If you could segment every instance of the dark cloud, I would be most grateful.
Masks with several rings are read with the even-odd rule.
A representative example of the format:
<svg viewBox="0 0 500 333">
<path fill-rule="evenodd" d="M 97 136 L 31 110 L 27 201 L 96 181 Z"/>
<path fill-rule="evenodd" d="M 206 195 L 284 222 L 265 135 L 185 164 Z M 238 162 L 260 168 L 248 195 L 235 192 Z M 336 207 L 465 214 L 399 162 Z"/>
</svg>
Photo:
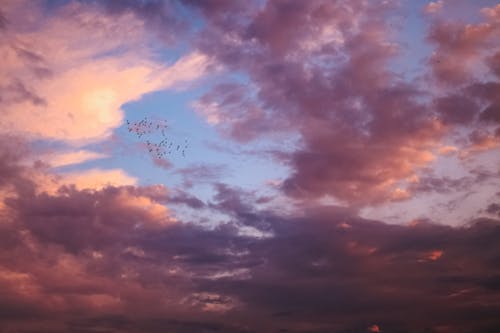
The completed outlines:
<svg viewBox="0 0 500 333">
<path fill-rule="evenodd" d="M 431 175 L 419 177 L 418 183 L 414 183 L 409 186 L 409 190 L 414 193 L 419 192 L 426 192 L 449 193 L 454 193 L 470 189 L 474 182 L 474 181 L 478 181 L 480 177 L 476 177 L 476 179 L 473 177 L 468 177 L 454 178 L 443 176 L 445 177 L 439 177 Z"/>
<path fill-rule="evenodd" d="M 4 187 L 13 182 L 13 180 L 18 179 L 20 175 L 22 169 L 19 164 L 20 161 L 24 155 L 23 152 L 26 148 L 21 141 L 17 138 L 11 137 L 6 135 L 2 135 L 1 139 L 3 143 L 0 146 L 0 186 Z"/>
<path fill-rule="evenodd" d="M 480 167 L 469 169 L 469 174 L 466 176 L 456 177 L 444 175 L 439 176 L 433 173 L 430 169 L 420 174 L 418 178 L 408 186 L 408 190 L 413 194 L 422 193 L 429 193 L 431 192 L 443 194 L 471 192 L 474 185 L 483 184 L 493 181 L 498 177 L 498 172 L 490 171 Z M 476 140 L 480 142 L 482 139 L 479 133 L 479 138 L 470 140 Z"/>
<path fill-rule="evenodd" d="M 23 40 L 16 38 L 14 33 L 7 29 L 7 20 L 0 9 L 0 31 L 4 30 L 1 37 L 2 43 L 2 52 L 5 58 L 5 69 L 2 73 L 3 78 L 0 84 L 0 106 L 2 106 L 2 114 L 8 113 L 8 105 L 27 102 L 35 106 L 42 107 L 47 106 L 47 102 L 44 97 L 40 96 L 37 90 L 37 81 L 42 80 L 52 75 L 52 71 L 48 66 L 43 56 L 32 48 L 31 41 Z M 23 68 L 27 77 L 23 77 L 17 73 L 14 74 L 11 67 L 17 66 Z M 17 25 L 19 23 L 16 16 L 12 15 Z"/>
<path fill-rule="evenodd" d="M 490 68 L 497 77 L 500 77 L 500 52 L 498 52 L 489 58 L 487 62 Z"/>
<path fill-rule="evenodd" d="M 3 12 L 1 10 L 0 12 L 0 30 L 6 29 L 8 22 Z"/>
<path fill-rule="evenodd" d="M 427 62 L 428 72 L 417 81 L 404 80 L 404 73 L 397 73 L 390 67 L 403 53 L 392 32 L 391 20 L 404 17 L 394 2 L 374 5 L 360 1 L 318 1 L 297 2 L 291 1 L 267 1 L 259 7 L 250 3 L 231 6 L 225 2 L 189 3 L 200 9 L 206 24 L 196 45 L 230 69 L 243 74 L 249 80 L 244 84 L 231 82 L 216 85 L 199 99 L 197 107 L 225 135 L 237 141 L 245 142 L 286 132 L 298 138 L 297 149 L 290 154 L 281 154 L 282 161 L 293 170 L 281 187 L 286 194 L 298 198 L 320 197 L 328 195 L 352 204 L 369 204 L 408 199 L 408 190 L 397 185 L 413 176 L 434 158 L 432 151 L 447 134 L 462 126 L 480 129 L 483 125 L 476 119 L 495 121 L 495 107 L 498 103 L 497 82 L 481 71 L 488 67 L 495 69 L 495 38 L 498 28 L 496 7 L 482 10 L 481 22 L 471 24 L 438 19 L 429 21 L 427 40 L 434 49 Z M 469 152 L 481 150 L 477 146 Z"/>
<path fill-rule="evenodd" d="M 199 47 L 232 69 L 245 73 L 250 78 L 250 88 L 245 90 L 238 84 L 224 84 L 216 86 L 198 101 L 209 120 L 213 117 L 223 133 L 241 142 L 281 132 L 292 133 L 300 138 L 299 149 L 283 158 L 293 172 L 284 183 L 283 189 L 287 194 L 297 197 L 318 197 L 329 195 L 348 201 L 362 203 L 398 199 L 394 193 L 395 187 L 386 179 L 398 180 L 412 175 L 412 170 L 405 165 L 425 165 L 429 154 L 428 150 L 440 136 L 439 122 L 435 121 L 428 107 L 419 101 L 422 94 L 420 87 L 405 82 L 388 69 L 388 64 L 398 53 L 397 47 L 384 39 L 389 28 L 383 18 L 394 9 L 391 5 L 371 6 L 360 1 L 343 2 L 311 1 L 306 2 L 268 1 L 259 9 L 252 7 L 244 11 L 233 10 L 233 19 L 228 22 L 214 17 L 218 13 L 204 12 L 208 25 L 199 42 Z M 218 110 L 209 109 L 216 104 Z"/>
<path fill-rule="evenodd" d="M 122 15 L 126 13 L 132 13 L 140 19 L 144 21 L 145 25 L 163 41 L 167 43 L 178 42 L 180 35 L 187 35 L 190 27 L 183 20 L 176 9 L 174 1 L 152 0 L 143 1 L 125 0 L 107 0 L 96 2 L 98 5 L 103 7 L 108 14 L 115 15 Z M 89 2 L 93 3 L 93 1 L 81 0 L 85 3 Z"/>
<path fill-rule="evenodd" d="M 500 204 L 497 203 L 493 203 L 489 205 L 486 210 L 487 213 L 500 216 Z"/>
<path fill-rule="evenodd" d="M 24 85 L 21 81 L 13 80 L 9 85 L 2 87 L 2 92 L 0 96 L 0 103 L 21 103 L 27 101 L 31 103 L 36 106 L 46 106 L 47 102 L 30 89 Z"/>
<path fill-rule="evenodd" d="M 259 199 L 250 193 L 218 183 L 210 207 L 232 217 L 233 222 L 207 228 L 189 221 L 161 223 L 164 219 L 133 203 L 146 199 L 159 203 L 182 198 L 182 193 L 165 193 L 158 187 L 111 187 L 93 191 L 64 187 L 53 193 L 34 191 L 27 193 L 15 190 L 3 200 L 0 249 L 0 288 L 4 291 L 0 303 L 0 325 L 8 332 L 162 332 L 166 330 L 175 332 L 363 332 L 377 324 L 381 331 L 406 332 L 442 332 L 444 327 L 453 332 L 494 331 L 500 327 L 495 315 L 499 310 L 499 258 L 500 220 L 478 219 L 463 227 L 453 227 L 424 222 L 404 226 L 363 219 L 344 208 L 323 206 L 304 210 L 297 216 L 273 213 L 256 209 L 253 203 Z M 29 173 L 30 167 L 21 168 L 15 156 L 5 153 L 2 162 L 11 166 L 1 168 L 4 189 L 8 188 Z M 266 236 L 241 233 L 241 225 L 267 232 Z M 496 211 L 493 205 L 487 211 Z"/>
<path fill-rule="evenodd" d="M 442 118 L 445 123 L 460 124 L 466 124 L 472 121 L 474 117 L 478 110 L 477 104 L 476 106 L 473 101 L 465 97 L 457 95 L 448 96 L 439 98 L 435 101 L 437 110 L 441 114 Z"/>
<path fill-rule="evenodd" d="M 500 123 L 500 105 L 497 104 L 493 104 L 489 106 L 484 110 L 481 112 L 480 117 L 482 120 L 495 122 Z"/>
<path fill-rule="evenodd" d="M 182 204 L 186 205 L 191 208 L 195 209 L 199 209 L 205 207 L 205 203 L 198 198 L 185 192 L 179 190 L 169 197 L 168 202 L 171 204 Z"/>
</svg>

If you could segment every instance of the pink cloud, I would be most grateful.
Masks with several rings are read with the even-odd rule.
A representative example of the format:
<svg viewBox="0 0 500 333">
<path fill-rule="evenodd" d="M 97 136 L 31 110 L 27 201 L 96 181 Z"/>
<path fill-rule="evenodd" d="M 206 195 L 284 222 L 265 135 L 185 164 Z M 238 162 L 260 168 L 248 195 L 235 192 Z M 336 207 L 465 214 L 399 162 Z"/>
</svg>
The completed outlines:
<svg viewBox="0 0 500 333">
<path fill-rule="evenodd" d="M 247 141 L 264 136 L 269 137 L 278 133 L 297 133 L 300 137 L 300 149 L 282 159 L 293 171 L 283 185 L 285 192 L 296 197 L 320 197 L 328 195 L 353 203 L 369 203 L 406 198 L 405 189 L 396 185 L 400 180 L 409 177 L 434 159 L 432 151 L 444 133 L 442 123 L 427 112 L 426 106 L 418 102 L 419 88 L 402 82 L 387 69 L 388 62 L 398 53 L 397 45 L 388 40 L 387 27 L 382 21 L 374 19 L 392 9 L 390 3 L 380 7 L 373 7 L 361 2 L 331 2 L 313 1 L 304 4 L 269 2 L 260 11 L 252 12 L 249 23 L 233 28 L 232 39 L 216 38 L 218 45 L 201 43 L 202 49 L 230 67 L 243 70 L 250 76 L 255 93 L 247 94 L 237 85 L 226 84 L 217 86 L 198 101 L 202 113 L 224 134 L 236 140 Z M 225 34 L 224 21 L 215 21 L 206 34 Z"/>
<path fill-rule="evenodd" d="M 31 7 L 32 21 L 21 18 L 5 30 L 1 50 L 6 60 L 2 68 L 2 103 L 4 112 L 1 130 L 33 137 L 60 140 L 76 145 L 109 137 L 113 129 L 121 125 L 123 119 L 122 104 L 139 99 L 144 94 L 157 90 L 177 88 L 197 79 L 206 72 L 209 61 L 203 54 L 197 53 L 188 54 L 169 66 L 155 61 L 153 52 L 148 45 L 144 23 L 131 11 L 109 16 L 97 5 L 69 3 L 57 10 L 57 15 L 41 19 L 41 9 L 36 6 Z M 39 76 L 43 69 L 46 75 Z"/>
<path fill-rule="evenodd" d="M 79 151 L 67 152 L 61 152 L 53 154 L 49 154 L 46 156 L 42 156 L 41 160 L 46 163 L 52 167 L 58 167 L 78 164 L 93 160 L 100 159 L 108 157 L 108 155 L 100 153 L 90 151 L 86 150 L 77 150 Z"/>
<path fill-rule="evenodd" d="M 298 135 L 297 151 L 278 156 L 292 171 L 281 187 L 288 194 L 297 198 L 317 198 L 332 196 L 347 204 L 362 205 L 410 199 L 413 195 L 404 182 L 415 177 L 437 159 L 435 153 L 459 126 L 482 127 L 477 122 L 484 100 L 479 99 L 477 94 L 462 91 L 482 74 L 487 75 L 487 66 L 494 66 L 495 33 L 498 29 L 493 8 L 482 10 L 484 21 L 469 24 L 437 19 L 431 22 L 428 39 L 436 48 L 428 63 L 431 73 L 420 81 L 406 82 L 391 69 L 391 64 L 400 54 L 400 47 L 392 37 L 390 24 L 379 17 L 390 16 L 397 7 L 389 2 L 377 7 L 364 2 L 336 2 L 312 1 L 298 4 L 294 3 L 269 1 L 261 8 L 248 7 L 246 11 L 233 13 L 246 18 L 239 20 L 225 20 L 216 12 L 205 11 L 208 26 L 199 42 L 201 49 L 232 70 L 239 70 L 248 75 L 250 88 L 230 83 L 219 84 L 200 98 L 195 107 L 225 136 L 245 142 L 264 137 L 269 138 L 281 134 Z M 486 109 L 481 118 L 491 121 L 495 115 L 495 106 Z M 437 9 L 444 2 L 436 2 L 432 5 Z"/>
<path fill-rule="evenodd" d="M 438 81 L 446 85 L 452 85 L 463 84 L 475 77 L 480 73 L 484 73 L 484 69 L 481 65 L 485 58 L 491 51 L 495 50 L 498 40 L 497 34 L 499 27 L 497 17 L 498 13 L 497 7 L 491 8 L 483 8 L 481 11 L 485 17 L 485 21 L 475 24 L 467 24 L 445 20 L 441 20 L 434 23 L 431 27 L 428 37 L 429 41 L 435 44 L 437 47 L 430 59 L 429 63 Z"/>
</svg>

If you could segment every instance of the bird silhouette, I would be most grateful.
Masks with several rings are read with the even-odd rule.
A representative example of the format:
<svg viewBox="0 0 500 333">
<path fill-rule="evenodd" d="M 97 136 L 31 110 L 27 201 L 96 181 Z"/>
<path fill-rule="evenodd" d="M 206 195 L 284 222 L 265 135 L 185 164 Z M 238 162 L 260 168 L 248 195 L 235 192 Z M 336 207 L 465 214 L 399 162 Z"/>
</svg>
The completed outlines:
<svg viewBox="0 0 500 333">
<path fill-rule="evenodd" d="M 184 142 L 175 142 L 175 139 L 167 136 L 168 123 L 164 120 L 149 119 L 146 115 L 144 118 L 134 121 L 127 119 L 126 124 L 128 133 L 134 134 L 136 138 L 143 142 L 149 154 L 156 159 L 161 159 L 171 155 L 174 153 L 179 153 L 185 159 L 188 148 L 188 139 L 184 139 Z"/>
</svg>

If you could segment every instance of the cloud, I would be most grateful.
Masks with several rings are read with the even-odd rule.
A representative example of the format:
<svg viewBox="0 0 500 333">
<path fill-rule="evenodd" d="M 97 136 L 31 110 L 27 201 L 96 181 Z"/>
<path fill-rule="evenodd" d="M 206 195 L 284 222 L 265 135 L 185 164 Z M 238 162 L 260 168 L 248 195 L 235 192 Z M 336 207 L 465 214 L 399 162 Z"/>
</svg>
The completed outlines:
<svg viewBox="0 0 500 333">
<path fill-rule="evenodd" d="M 439 153 L 443 155 L 449 155 L 453 154 L 458 151 L 457 147 L 448 145 L 447 145 L 439 148 Z"/>
<path fill-rule="evenodd" d="M 67 186 L 73 186 L 80 190 L 100 190 L 109 186 L 118 186 L 137 185 L 138 179 L 131 176 L 121 169 L 102 169 L 96 168 L 78 171 L 59 173 L 51 172 L 44 166 L 36 169 L 28 168 L 23 172 L 23 177 L 30 178 L 37 185 L 35 189 L 38 193 L 46 192 L 52 194 L 56 194 L 60 187 Z"/>
<path fill-rule="evenodd" d="M 225 172 L 227 173 L 226 167 L 222 165 L 212 164 L 208 164 L 197 164 L 188 166 L 184 168 L 177 169 L 176 173 L 180 174 L 183 179 L 183 186 L 188 188 L 193 186 L 194 184 L 198 184 L 208 182 L 212 182 L 216 181 L 222 177 Z"/>
<path fill-rule="evenodd" d="M 136 100 L 148 92 L 169 88 L 195 80 L 204 74 L 208 65 L 208 60 L 204 55 L 197 53 L 188 54 L 169 66 L 156 62 L 143 21 L 130 11 L 107 15 L 96 5 L 71 2 L 55 10 L 57 15 L 44 18 L 40 8 L 33 6 L 32 17 L 41 17 L 32 22 L 25 18 L 15 16 L 20 14 L 12 11 L 13 19 L 20 21 L 8 26 L 4 34 L 1 51 L 7 61 L 2 65 L 1 100 L 3 111 L 2 132 L 18 133 L 30 137 L 65 141 L 72 144 L 80 144 L 107 138 L 115 128 L 121 125 L 124 113 L 119 109 L 125 103 Z"/>
<path fill-rule="evenodd" d="M 206 93 L 197 101 L 192 104 L 197 113 L 203 116 L 209 124 L 217 127 L 223 135 L 241 142 L 248 142 L 259 137 L 265 133 L 271 133 L 276 129 L 277 121 L 261 106 L 251 97 L 252 93 L 248 93 L 253 89 L 248 85 L 224 83 L 216 86 L 210 91 Z M 286 120 L 279 127 L 281 131 L 286 125 Z"/>
<path fill-rule="evenodd" d="M 41 159 L 52 167 L 59 167 L 78 164 L 86 162 L 93 160 L 100 159 L 108 157 L 108 155 L 100 153 L 84 150 L 79 150 L 77 151 L 69 152 L 65 153 L 61 152 L 60 153 L 50 154 L 47 156 L 43 156 Z"/>
<path fill-rule="evenodd" d="M 127 10 L 125 3 L 115 4 L 111 2 L 96 4 L 85 2 L 69 2 L 45 12 L 42 3 L 27 4 L 22 2 L 9 2 L 1 5 L 8 24 L 2 29 L 0 52 L 5 60 L 0 71 L 0 102 L 2 117 L 0 132 L 12 136 L 21 136 L 30 141 L 41 140 L 58 142 L 70 147 L 77 147 L 107 139 L 123 121 L 123 112 L 121 108 L 125 103 L 137 100 L 146 93 L 164 89 L 182 89 L 205 74 L 210 64 L 209 58 L 198 52 L 186 54 L 173 63 L 165 64 L 160 61 L 152 46 L 153 38 L 149 35 L 151 22 L 146 23 L 145 18 L 153 15 L 160 15 L 161 4 L 139 6 L 129 2 Z M 43 190 L 53 193 L 63 184 L 75 186 L 79 189 L 101 189 L 108 186 L 134 185 L 138 180 L 119 169 L 106 170 L 92 169 L 59 175 L 31 172 Z M 83 149 L 65 149 L 36 157 L 53 167 L 73 165 L 108 156 Z M 165 28 L 168 24 L 162 21 L 161 27 Z"/>
<path fill-rule="evenodd" d="M 472 221 L 468 226 L 454 227 L 425 222 L 404 226 L 358 218 L 352 210 L 328 206 L 304 209 L 295 213 L 278 214 L 256 208 L 257 195 L 219 183 L 209 207 L 229 216 L 232 222 L 209 226 L 191 220 L 179 221 L 164 204 L 191 202 L 191 198 L 179 193 L 169 193 L 164 187 L 112 186 L 89 190 L 63 185 L 53 192 L 35 190 L 39 186 L 31 176 L 36 166 L 21 165 L 23 151 L 11 141 L 1 141 L 0 189 L 13 188 L 2 200 L 0 230 L 0 286 L 4 292 L 0 305 L 0 325 L 10 330 L 66 332 L 78 330 L 120 332 L 160 332 L 168 328 L 175 332 L 195 332 L 217 330 L 221 332 L 286 331 L 294 332 L 319 331 L 344 332 L 349 330 L 364 331 L 375 322 L 381 331 L 436 331 L 444 325 L 457 332 L 495 330 L 500 324 L 493 314 L 499 310 L 497 304 L 498 275 L 493 264 L 498 256 L 498 236 L 500 221 L 485 218 Z M 241 232 L 243 226 L 250 227 L 268 236 Z"/>
<path fill-rule="evenodd" d="M 494 203 L 493 203 L 489 205 L 486 210 L 488 213 L 493 215 L 495 214 L 499 216 L 500 216 L 500 204 Z"/>
<path fill-rule="evenodd" d="M 205 12 L 208 25 L 199 42 L 200 48 L 230 69 L 241 71 L 248 76 L 250 89 L 243 89 L 242 84 L 226 83 L 218 85 L 201 97 L 196 105 L 199 111 L 226 136 L 244 142 L 281 133 L 293 134 L 299 136 L 298 149 L 280 158 L 292 171 L 281 187 L 286 194 L 298 198 L 318 198 L 330 196 L 352 204 L 363 204 L 399 200 L 406 197 L 404 188 L 399 188 L 399 182 L 411 176 L 434 160 L 433 151 L 444 133 L 443 121 L 436 118 L 420 98 L 423 94 L 419 86 L 401 81 L 387 66 L 398 53 L 398 45 L 389 39 L 389 24 L 374 18 L 386 15 L 395 8 L 388 2 L 381 6 L 373 6 L 361 1 L 343 2 L 311 1 L 299 4 L 269 1 L 260 10 L 251 6 L 245 11 L 234 11 L 233 15 L 245 16 L 240 20 L 220 20 L 215 13 Z"/>
<path fill-rule="evenodd" d="M 481 65 L 484 61 L 486 57 L 490 56 L 492 51 L 498 49 L 495 45 L 496 37 L 499 28 L 497 16 L 498 16 L 498 6 L 490 8 L 483 8 L 481 11 L 485 19 L 484 21 L 476 24 L 466 24 L 462 22 L 447 20 L 441 20 L 436 22 L 432 25 L 428 35 L 429 41 L 436 45 L 436 49 L 430 58 L 429 63 L 437 80 L 444 85 L 457 85 L 465 83 L 479 76 L 479 74 L 484 73 L 484 69 Z"/>
<path fill-rule="evenodd" d="M 481 120 L 490 121 L 498 123 L 500 123 L 500 105 L 495 105 L 493 104 L 489 106 L 484 110 L 482 112 L 480 115 Z"/>
<path fill-rule="evenodd" d="M 205 205 L 206 204 L 195 196 L 191 195 L 188 193 L 179 190 L 177 191 L 176 191 L 169 197 L 168 202 L 171 204 L 182 204 L 186 205 L 191 208 L 195 209 L 199 209 L 204 207 Z"/>
<path fill-rule="evenodd" d="M 487 109 L 498 101 L 498 84 L 492 76 L 480 81 L 468 66 L 454 78 L 432 66 L 433 76 L 445 91 L 429 92 L 418 83 L 405 81 L 388 67 L 398 50 L 389 37 L 386 15 L 395 8 L 389 2 L 373 5 L 365 1 L 270 1 L 258 6 L 243 1 L 188 2 L 205 16 L 196 51 L 167 68 L 153 60 L 142 34 L 145 24 L 159 24 L 170 19 L 161 3 L 71 3 L 52 9 L 54 18 L 41 11 L 16 17 L 15 7 L 2 7 L 8 43 L 1 47 L 8 66 L 2 68 L 2 106 L 11 122 L 2 129 L 0 147 L 0 326 L 8 332 L 259 332 L 498 332 L 500 274 L 498 269 L 500 226 L 497 203 L 489 201 L 479 215 L 463 226 L 450 226 L 454 221 L 439 220 L 399 225 L 358 217 L 355 206 L 405 199 L 414 193 L 449 193 L 496 176 L 486 170 L 461 178 L 441 177 L 428 170 L 437 155 L 467 149 L 468 154 L 493 148 L 496 144 L 495 111 Z M 138 180 L 119 169 L 98 169 L 60 174 L 31 158 L 28 142 L 35 137 L 77 145 L 105 138 L 121 121 L 120 105 L 156 89 L 173 88 L 195 79 L 209 67 L 212 57 L 229 69 L 242 71 L 252 83 L 248 93 L 240 84 L 217 84 L 200 99 L 201 108 L 215 104 L 216 126 L 227 136 L 244 143 L 278 132 L 297 134 L 300 139 L 294 152 L 276 154 L 293 172 L 275 185 L 291 196 L 302 199 L 328 197 L 348 203 L 349 207 L 303 204 L 285 211 L 283 206 L 258 206 L 268 198 L 220 182 L 223 166 L 195 165 L 176 171 L 190 188 L 195 180 L 214 184 L 214 195 L 205 202 L 182 190 L 168 191 L 164 186 L 138 186 Z M 496 7 L 483 10 L 488 20 L 482 25 L 431 28 L 438 49 L 465 59 L 489 42 L 489 29 L 494 29 Z M 97 156 L 83 149 L 54 156 L 55 164 L 68 166 Z M 203 210 L 213 219 L 179 218 L 170 208 L 177 205 Z M 455 128 L 462 129 L 467 140 L 445 145 L 443 138 Z M 25 136 L 25 140 L 3 134 L 6 130 Z M 74 112 L 74 121 L 64 120 L 68 112 Z M 489 67 L 494 55 L 485 55 Z"/>
<path fill-rule="evenodd" d="M 496 61 L 496 7 L 480 9 L 480 22 L 471 23 L 448 20 L 446 16 L 430 19 L 427 40 L 435 50 L 427 59 L 427 73 L 416 80 L 408 80 L 391 66 L 405 52 L 394 37 L 392 24 L 386 19 L 401 14 L 396 4 L 389 1 L 378 7 L 362 1 L 310 1 L 303 3 L 269 1 L 259 7 L 250 4 L 212 11 L 200 5 L 207 26 L 198 41 L 198 47 L 230 70 L 242 72 L 245 77 L 245 83 L 231 81 L 215 85 L 194 104 L 196 110 L 225 136 L 241 142 L 284 135 L 294 135 L 298 138 L 295 151 L 277 156 L 292 172 L 283 183 L 282 190 L 289 196 L 300 199 L 332 197 L 343 203 L 353 205 L 371 205 L 412 198 L 407 183 L 436 161 L 435 152 L 447 142 L 451 142 L 471 156 L 480 151 L 490 151 L 496 146 L 494 129 L 487 129 L 491 144 L 469 147 L 449 139 L 487 127 L 480 120 L 492 123 L 495 117 L 497 83 L 492 76 Z M 445 3 L 440 1 L 427 5 L 435 12 Z M 231 10 L 231 19 L 220 14 L 225 10 Z"/>
<path fill-rule="evenodd" d="M 115 1 L 117 0 L 108 0 L 104 1 L 100 1 L 97 5 L 103 6 L 107 13 L 118 16 L 132 12 L 151 32 L 156 34 L 163 43 L 177 43 L 179 35 L 185 35 L 190 28 L 177 14 L 175 7 L 172 3 L 159 0 L 140 2 L 130 0 Z"/>
<path fill-rule="evenodd" d="M 442 10 L 444 3 L 444 1 L 443 0 L 440 0 L 436 1 L 432 1 L 427 4 L 424 8 L 424 11 L 428 14 L 434 14 L 439 12 Z"/>
<path fill-rule="evenodd" d="M 471 122 L 474 118 L 476 113 L 477 113 L 478 107 L 475 103 L 466 97 L 455 95 L 437 98 L 435 101 L 435 106 L 438 111 L 441 115 L 442 120 L 446 124 L 466 124 Z"/>
</svg>

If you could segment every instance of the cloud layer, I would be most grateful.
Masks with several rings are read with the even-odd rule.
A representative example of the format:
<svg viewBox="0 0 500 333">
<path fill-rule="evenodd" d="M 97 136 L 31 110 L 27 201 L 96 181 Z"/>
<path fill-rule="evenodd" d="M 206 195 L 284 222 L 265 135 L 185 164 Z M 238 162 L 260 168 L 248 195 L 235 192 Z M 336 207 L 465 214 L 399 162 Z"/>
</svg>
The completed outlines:
<svg viewBox="0 0 500 333">
<path fill-rule="evenodd" d="M 455 11 L 451 1 L 434 1 L 420 7 L 421 46 L 429 51 L 421 60 L 408 55 L 401 41 L 405 5 L 395 1 L 225 1 L 69 1 L 64 3 L 5 1 L 0 6 L 0 136 L 0 333 L 291 332 L 422 332 L 445 333 L 499 332 L 500 328 L 500 206 L 498 154 L 500 139 L 500 95 L 499 4 L 474 5 L 474 15 Z M 249 189 L 222 181 L 232 170 L 217 160 L 177 167 L 169 160 L 152 161 L 178 179 L 178 186 L 144 185 L 139 176 L 131 176 L 112 158 L 126 153 L 97 145 L 120 139 L 124 105 L 154 91 L 185 88 L 211 74 L 202 87 L 190 95 L 188 105 L 224 138 L 247 148 L 252 154 L 289 168 L 281 179 L 268 180 L 269 188 Z M 453 220 L 414 219 L 411 223 L 388 224 L 385 220 L 359 216 L 363 208 L 392 207 L 400 202 L 405 210 L 429 210 L 438 204 L 459 213 L 467 209 L 467 225 Z M 287 149 L 259 147 L 255 142 L 282 145 L 294 141 Z M 404 66 L 417 66 L 419 74 L 404 72 Z M 474 196 L 475 211 L 463 201 Z M 439 195 L 446 200 L 437 203 L 429 202 Z"/>
<path fill-rule="evenodd" d="M 177 221 L 163 204 L 176 205 L 182 202 L 162 187 L 108 187 L 98 190 L 85 190 L 64 186 L 52 194 L 34 191 L 37 185 L 12 170 L 14 161 L 1 159 L 2 189 L 12 188 L 3 201 L 1 229 L 0 284 L 3 294 L 0 302 L 2 327 L 5 332 L 162 332 L 166 330 L 177 332 L 365 332 L 372 331 L 411 332 L 492 332 L 500 328 L 500 323 L 494 314 L 499 311 L 498 292 L 500 277 L 497 262 L 499 253 L 500 221 L 492 218 L 479 219 L 464 227 L 450 227 L 423 221 L 404 226 L 361 219 L 349 210 L 328 206 L 307 210 L 299 217 L 281 215 L 253 208 L 251 195 L 224 185 L 219 186 L 209 208 L 231 217 L 232 222 L 209 228 L 187 221 Z M 259 231 L 252 234 L 240 232 L 243 225 Z M 493 214 L 497 211 L 493 205 L 487 209 Z M 10 154 L 3 147 L 2 156 Z"/>
</svg>

